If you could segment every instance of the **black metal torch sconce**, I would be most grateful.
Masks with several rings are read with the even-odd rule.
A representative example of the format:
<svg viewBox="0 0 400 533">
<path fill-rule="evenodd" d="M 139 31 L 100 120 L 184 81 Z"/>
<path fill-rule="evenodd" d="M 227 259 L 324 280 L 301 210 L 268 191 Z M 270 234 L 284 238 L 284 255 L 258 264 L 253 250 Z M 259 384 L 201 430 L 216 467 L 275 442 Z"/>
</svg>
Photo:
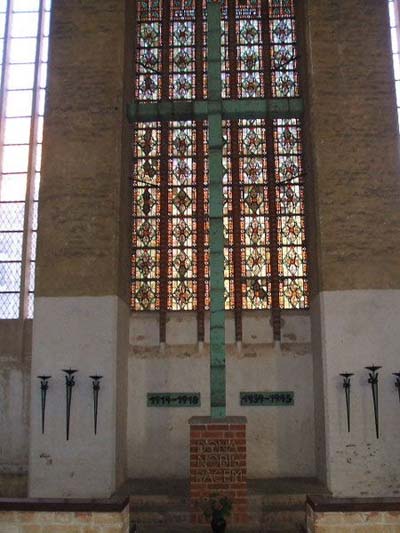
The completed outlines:
<svg viewBox="0 0 400 533">
<path fill-rule="evenodd" d="M 351 381 L 351 377 L 355 374 L 351 373 L 342 373 L 340 374 L 343 378 L 343 388 L 345 392 L 346 403 L 347 423 L 348 432 L 350 432 L 350 399 Z"/>
<path fill-rule="evenodd" d="M 371 386 L 373 398 L 374 413 L 375 421 L 376 437 L 379 438 L 379 415 L 378 392 L 378 370 L 383 367 L 379 366 L 372 365 L 372 366 L 365 367 L 369 372 L 369 377 L 368 382 Z"/>
<path fill-rule="evenodd" d="M 44 434 L 45 422 L 46 396 L 47 398 L 48 385 L 49 387 L 48 381 L 51 377 L 52 376 L 41 375 L 36 377 L 41 380 L 40 381 L 41 401 L 41 422 L 42 434 Z"/>
<path fill-rule="evenodd" d="M 75 385 L 74 375 L 78 370 L 69 368 L 71 369 L 63 369 L 63 371 L 66 375 L 65 374 L 66 397 L 66 440 L 69 440 L 70 424 L 71 405 L 72 397 L 72 390 Z"/>
<path fill-rule="evenodd" d="M 89 377 L 92 379 L 93 396 L 94 420 L 94 433 L 97 434 L 97 430 L 98 410 L 98 399 L 100 388 L 100 380 L 101 380 L 103 376 L 97 375 L 93 375 Z"/>
<path fill-rule="evenodd" d="M 397 388 L 399 397 L 399 402 L 400 400 L 400 372 L 396 372 L 398 373 L 393 373 L 394 376 L 396 376 L 395 387 Z"/>
</svg>

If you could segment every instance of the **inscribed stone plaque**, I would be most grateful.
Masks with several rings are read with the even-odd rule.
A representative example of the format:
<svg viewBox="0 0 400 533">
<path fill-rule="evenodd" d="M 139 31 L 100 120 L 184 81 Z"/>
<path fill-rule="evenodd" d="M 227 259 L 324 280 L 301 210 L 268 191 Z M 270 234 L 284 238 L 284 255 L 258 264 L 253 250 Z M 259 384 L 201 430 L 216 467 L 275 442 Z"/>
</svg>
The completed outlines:
<svg viewBox="0 0 400 533">
<path fill-rule="evenodd" d="M 294 405 L 294 391 L 281 391 L 279 392 L 240 392 L 240 406 L 290 406 Z"/>
<path fill-rule="evenodd" d="M 147 407 L 200 407 L 201 403 L 200 393 L 182 392 L 174 393 L 170 393 L 159 392 L 155 393 L 147 393 Z"/>
<path fill-rule="evenodd" d="M 241 442 L 235 439 L 204 439 L 196 442 L 196 453 L 192 459 L 191 466 L 192 474 L 191 478 L 193 483 L 218 483 L 228 485 L 232 483 L 239 483 L 245 481 L 245 470 L 244 466 L 246 457 L 244 449 L 239 445 Z"/>
</svg>

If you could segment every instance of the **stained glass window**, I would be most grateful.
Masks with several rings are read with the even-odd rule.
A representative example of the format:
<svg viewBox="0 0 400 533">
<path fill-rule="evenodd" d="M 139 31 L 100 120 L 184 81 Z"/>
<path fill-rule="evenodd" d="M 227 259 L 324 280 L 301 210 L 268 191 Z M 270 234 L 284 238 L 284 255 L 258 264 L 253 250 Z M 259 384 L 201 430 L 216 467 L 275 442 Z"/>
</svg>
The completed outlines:
<svg viewBox="0 0 400 533">
<path fill-rule="evenodd" d="M 137 78 L 136 85 L 136 98 L 141 101 L 158 101 L 162 99 L 187 99 L 200 98 L 205 91 L 205 67 L 206 63 L 205 28 L 205 2 L 201 0 L 175 0 L 169 2 L 158 0 L 138 1 L 137 8 L 137 34 L 138 32 L 136 59 Z"/>
<path fill-rule="evenodd" d="M 241 310 L 268 309 L 302 309 L 308 307 L 308 295 L 304 213 L 304 180 L 300 118 L 254 118 L 249 117 L 223 120 L 224 144 L 222 151 L 224 168 L 225 307 L 234 310 L 238 318 Z M 132 309 L 153 311 L 196 310 L 201 315 L 209 307 L 208 160 L 207 121 L 193 116 L 184 121 L 175 121 L 172 111 L 152 122 L 136 122 L 133 143 Z M 300 95 L 296 46 L 296 23 L 293 0 L 224 0 L 221 5 L 221 49 L 222 85 L 221 102 L 231 100 L 298 99 Z M 136 75 L 135 97 L 138 104 L 165 103 L 171 105 L 182 100 L 203 100 L 207 98 L 207 29 L 205 0 L 145 0 L 137 3 L 138 34 L 136 52 Z"/>
<path fill-rule="evenodd" d="M 1 129 L 4 133 L 0 147 L 1 172 L 0 177 L 0 319 L 32 318 L 33 313 L 36 246 L 38 192 L 40 177 L 42 133 L 43 129 L 51 0 L 39 0 L 31 1 L 14 0 L 0 3 L 0 113 Z"/>
<path fill-rule="evenodd" d="M 162 303 L 170 310 L 190 310 L 205 306 L 208 301 L 208 264 L 206 249 L 208 239 L 206 214 L 207 210 L 207 192 L 206 169 L 207 141 L 205 123 L 188 121 L 186 122 L 142 123 L 137 124 L 134 143 L 135 151 L 133 221 L 133 235 L 135 255 L 132 265 L 135 282 L 132 303 L 134 309 L 158 310 Z M 202 285 L 202 291 L 198 291 L 198 285 Z M 162 136 L 167 140 L 161 144 Z"/>
</svg>

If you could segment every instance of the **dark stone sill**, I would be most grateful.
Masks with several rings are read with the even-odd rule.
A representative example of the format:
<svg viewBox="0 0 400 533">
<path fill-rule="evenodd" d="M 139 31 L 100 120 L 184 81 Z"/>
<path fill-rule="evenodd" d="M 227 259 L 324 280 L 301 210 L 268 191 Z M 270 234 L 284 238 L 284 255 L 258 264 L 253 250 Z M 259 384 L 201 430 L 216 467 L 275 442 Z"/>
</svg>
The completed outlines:
<svg viewBox="0 0 400 533">
<path fill-rule="evenodd" d="M 77 499 L 29 498 L 0 498 L 0 511 L 18 511 L 41 512 L 95 512 L 104 513 L 121 512 L 129 503 L 129 496 L 125 495 L 124 497 L 112 497 L 108 499 Z"/>
<path fill-rule="evenodd" d="M 339 498 L 319 496 L 307 496 L 307 503 L 315 513 L 322 512 L 386 512 L 400 511 L 400 498 L 388 497 L 352 498 Z"/>
</svg>

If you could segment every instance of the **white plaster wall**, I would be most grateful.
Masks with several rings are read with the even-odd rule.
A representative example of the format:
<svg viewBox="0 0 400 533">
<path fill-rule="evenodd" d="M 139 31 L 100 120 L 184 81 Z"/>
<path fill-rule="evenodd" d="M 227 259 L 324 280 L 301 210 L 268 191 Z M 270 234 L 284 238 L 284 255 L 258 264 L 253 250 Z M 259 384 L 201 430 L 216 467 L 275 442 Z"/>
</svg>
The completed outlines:
<svg viewBox="0 0 400 533">
<path fill-rule="evenodd" d="M 242 346 L 234 343 L 233 316 L 227 315 L 227 415 L 246 415 L 248 419 L 248 475 L 255 478 L 270 477 L 315 476 L 313 373 L 313 365 L 310 347 L 310 326 L 308 313 L 289 313 L 283 317 L 282 344 L 274 346 L 268 313 L 244 313 L 243 322 L 244 341 Z M 196 315 L 176 313 L 170 315 L 167 324 L 167 343 L 165 347 L 158 347 L 158 314 L 138 314 L 131 316 L 129 368 L 128 471 L 130 477 L 188 477 L 188 444 L 189 434 L 188 419 L 193 415 L 209 415 L 209 347 L 196 345 Z M 239 392 L 248 390 L 295 390 L 295 407 L 239 407 Z M 146 392 L 201 392 L 202 408 L 147 408 L 146 403 Z M 209 326 L 206 322 L 206 341 L 209 334 Z"/>
<path fill-rule="evenodd" d="M 319 299 L 317 298 L 311 302 L 310 311 L 312 339 L 313 367 L 314 395 L 315 431 L 315 453 L 317 477 L 326 484 L 327 483 L 326 460 L 326 445 L 324 399 L 324 386 L 322 357 L 321 336 L 321 316 L 319 303 Z"/>
<path fill-rule="evenodd" d="M 33 338 L 31 394 L 31 432 L 29 466 L 29 496 L 37 497 L 108 497 L 116 490 L 117 428 L 118 394 L 124 391 L 122 386 L 119 390 L 117 361 L 125 355 L 117 352 L 123 344 L 119 334 L 118 321 L 129 315 L 125 305 L 117 296 L 100 297 L 36 298 Z M 65 378 L 61 369 L 70 367 L 80 369 L 76 376 L 76 385 L 73 390 L 71 420 L 70 440 L 66 441 L 65 422 Z M 48 392 L 45 435 L 41 434 L 41 419 L 39 382 L 35 377 L 40 374 L 52 375 Z M 98 434 L 94 436 L 92 388 L 89 376 L 94 373 L 103 375 L 99 400 Z"/>
<path fill-rule="evenodd" d="M 392 372 L 400 372 L 400 290 L 354 290 L 346 291 L 323 292 L 319 295 L 319 303 L 321 315 L 322 353 L 324 389 L 324 405 L 326 424 L 326 445 L 328 486 L 335 496 L 388 496 L 400 494 L 400 406 Z M 368 383 L 368 372 L 363 368 L 372 364 L 381 365 L 379 388 L 381 435 L 379 441 L 375 435 L 375 430 L 371 389 Z M 352 380 L 351 401 L 352 426 L 350 435 L 346 429 L 345 400 L 339 373 L 344 371 L 356 373 Z"/>
</svg>

